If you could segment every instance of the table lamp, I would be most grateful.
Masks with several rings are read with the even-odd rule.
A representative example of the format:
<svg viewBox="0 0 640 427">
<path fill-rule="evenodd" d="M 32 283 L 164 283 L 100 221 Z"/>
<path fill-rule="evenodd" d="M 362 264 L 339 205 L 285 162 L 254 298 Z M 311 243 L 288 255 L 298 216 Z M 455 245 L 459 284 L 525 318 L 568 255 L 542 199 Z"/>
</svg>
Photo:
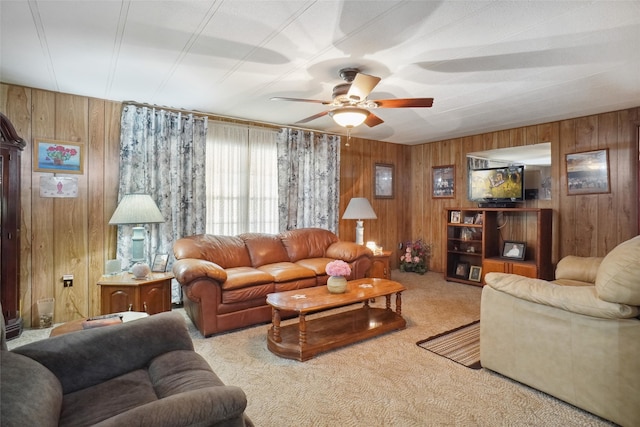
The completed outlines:
<svg viewBox="0 0 640 427">
<path fill-rule="evenodd" d="M 133 225 L 132 245 L 131 264 L 145 261 L 144 253 L 146 233 L 143 224 L 156 223 L 164 223 L 165 219 L 151 196 L 147 194 L 128 194 L 123 196 L 109 222 L 110 225 Z"/>
<path fill-rule="evenodd" d="M 367 198 L 361 197 L 357 198 L 352 198 L 349 203 L 343 215 L 342 219 L 356 219 L 356 243 L 362 245 L 364 244 L 364 229 L 362 220 L 367 219 L 378 219 L 372 207 Z"/>
</svg>

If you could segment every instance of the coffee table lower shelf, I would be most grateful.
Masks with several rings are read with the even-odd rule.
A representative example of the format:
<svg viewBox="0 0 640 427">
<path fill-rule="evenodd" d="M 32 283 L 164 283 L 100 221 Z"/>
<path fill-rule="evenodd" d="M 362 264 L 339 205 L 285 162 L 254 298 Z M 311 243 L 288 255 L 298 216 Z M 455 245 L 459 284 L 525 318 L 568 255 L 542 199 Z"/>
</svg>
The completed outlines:
<svg viewBox="0 0 640 427">
<path fill-rule="evenodd" d="M 301 338 L 299 323 L 292 324 L 280 327 L 280 341 L 276 342 L 274 338 L 274 330 L 273 325 L 268 332 L 268 350 L 281 357 L 303 361 L 309 360 L 317 354 L 383 334 L 391 331 L 405 329 L 406 321 L 401 315 L 390 309 L 376 308 L 366 305 L 358 309 L 325 316 L 306 321 L 306 334 Z M 305 342 L 301 342 L 304 338 Z"/>
</svg>

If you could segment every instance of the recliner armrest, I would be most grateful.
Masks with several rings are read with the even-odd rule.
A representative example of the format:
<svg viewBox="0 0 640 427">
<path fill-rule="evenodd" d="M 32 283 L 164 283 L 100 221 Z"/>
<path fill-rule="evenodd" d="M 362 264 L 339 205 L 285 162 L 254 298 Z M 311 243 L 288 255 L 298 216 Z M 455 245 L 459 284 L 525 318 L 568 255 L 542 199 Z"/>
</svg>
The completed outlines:
<svg viewBox="0 0 640 427">
<path fill-rule="evenodd" d="M 603 259 L 600 257 L 590 257 L 566 256 L 559 261 L 556 268 L 555 276 L 556 280 L 560 280 L 564 279 L 594 284 L 599 266 Z"/>
<path fill-rule="evenodd" d="M 59 380 L 65 394 L 97 384 L 131 371 L 145 367 L 153 358 L 168 352 L 178 350 L 193 350 L 193 344 L 188 332 L 184 318 L 178 313 L 166 312 L 118 325 L 84 330 L 54 337 L 16 348 L 13 352 L 22 354 L 40 363 L 50 370 Z"/>
</svg>

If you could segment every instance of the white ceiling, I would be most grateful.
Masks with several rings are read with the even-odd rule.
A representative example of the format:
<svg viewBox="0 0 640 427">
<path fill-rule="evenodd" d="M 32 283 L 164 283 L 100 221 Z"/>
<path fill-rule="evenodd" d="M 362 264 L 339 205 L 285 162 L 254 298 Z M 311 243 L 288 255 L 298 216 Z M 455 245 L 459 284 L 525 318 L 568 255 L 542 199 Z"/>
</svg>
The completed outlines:
<svg viewBox="0 0 640 427">
<path fill-rule="evenodd" d="M 640 106 L 640 1 L 534 1 L 300 1 L 66 1 L 0 1 L 0 78 L 1 82 L 120 101 L 127 100 L 286 125 L 323 111 L 327 107 L 316 103 L 270 101 L 275 96 L 331 100 L 332 87 L 342 82 L 337 71 L 344 67 L 358 67 L 362 72 L 383 78 L 368 99 L 434 97 L 433 108 L 378 109 L 374 112 L 386 122 L 371 129 L 364 125 L 354 129 L 353 136 L 405 144 L 415 144 Z M 304 125 L 309 128 L 345 134 L 327 115 Z"/>
</svg>

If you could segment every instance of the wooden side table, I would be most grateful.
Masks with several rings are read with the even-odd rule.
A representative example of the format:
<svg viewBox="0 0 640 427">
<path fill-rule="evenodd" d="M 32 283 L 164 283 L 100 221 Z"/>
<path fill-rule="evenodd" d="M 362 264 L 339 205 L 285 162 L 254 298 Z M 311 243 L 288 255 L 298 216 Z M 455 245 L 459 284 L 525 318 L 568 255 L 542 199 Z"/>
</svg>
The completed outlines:
<svg viewBox="0 0 640 427">
<path fill-rule="evenodd" d="M 372 265 L 368 273 L 368 277 L 386 279 L 391 280 L 390 257 L 393 251 L 382 251 L 382 254 L 374 255 L 372 261 Z"/>
<path fill-rule="evenodd" d="M 174 277 L 172 273 L 152 273 L 145 279 L 135 279 L 131 273 L 125 272 L 114 276 L 103 276 L 97 284 L 101 287 L 101 314 L 107 314 L 126 311 L 146 312 L 150 315 L 171 310 L 171 281 Z"/>
</svg>

